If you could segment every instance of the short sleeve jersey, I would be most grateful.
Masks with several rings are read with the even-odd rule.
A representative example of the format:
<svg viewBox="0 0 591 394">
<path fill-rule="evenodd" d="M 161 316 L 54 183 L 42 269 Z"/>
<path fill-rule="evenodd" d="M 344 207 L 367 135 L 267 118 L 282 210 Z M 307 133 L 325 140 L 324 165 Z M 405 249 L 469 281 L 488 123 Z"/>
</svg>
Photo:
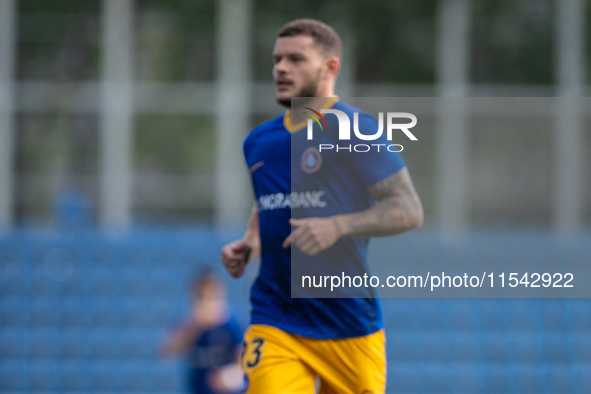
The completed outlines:
<svg viewBox="0 0 591 394">
<path fill-rule="evenodd" d="M 246 161 L 251 173 L 258 208 L 261 243 L 261 264 L 259 274 L 251 290 L 251 324 L 263 324 L 273 326 L 290 333 L 318 339 L 337 339 L 368 335 L 384 327 L 378 298 L 291 298 L 291 251 L 283 248 L 282 244 L 292 230 L 289 221 L 294 210 L 306 207 L 306 216 L 328 217 L 336 214 L 353 213 L 367 209 L 376 202 L 368 193 L 368 188 L 405 167 L 405 163 L 397 152 L 368 155 L 328 152 L 319 152 L 317 143 L 293 147 L 289 111 L 256 127 L 246 138 L 243 145 Z M 315 258 L 331 256 L 342 259 L 345 267 L 362 267 L 367 270 L 367 252 L 368 240 L 359 238 L 344 238 Z M 363 134 L 374 134 L 378 128 L 378 122 L 373 116 L 335 99 L 326 106 L 345 112 L 352 120 L 355 112 L 359 113 L 359 130 L 371 130 Z M 328 113 L 325 117 L 328 126 L 322 135 L 322 143 L 337 145 L 337 117 Z M 383 135 L 372 144 L 383 144 L 382 149 L 391 143 Z M 346 144 L 367 143 L 356 138 L 352 130 L 352 139 Z M 351 252 L 339 257 L 339 250 L 346 249 Z M 292 187 L 310 192 L 293 193 Z M 292 133 L 307 133 L 305 127 Z M 292 155 L 296 155 L 296 160 L 292 160 Z"/>
<path fill-rule="evenodd" d="M 243 327 L 235 316 L 231 316 L 224 324 L 210 329 L 202 333 L 195 341 L 187 354 L 188 372 L 188 385 L 191 393 L 206 394 L 217 394 L 209 387 L 207 374 L 214 369 L 236 362 L 237 352 L 242 341 L 244 331 Z"/>
</svg>

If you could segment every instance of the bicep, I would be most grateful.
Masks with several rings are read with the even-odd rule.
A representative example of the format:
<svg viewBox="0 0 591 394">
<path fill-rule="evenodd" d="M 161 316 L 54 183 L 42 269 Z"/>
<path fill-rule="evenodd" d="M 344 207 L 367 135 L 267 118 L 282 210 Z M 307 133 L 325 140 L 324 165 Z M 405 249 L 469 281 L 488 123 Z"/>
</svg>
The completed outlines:
<svg viewBox="0 0 591 394">
<path fill-rule="evenodd" d="M 395 151 L 391 151 L 387 149 L 391 143 L 386 137 L 385 132 L 379 138 L 368 145 L 368 141 L 360 140 L 355 136 L 351 136 L 351 144 L 356 145 L 360 144 L 372 147 L 365 152 L 355 150 L 348 155 L 353 171 L 357 176 L 363 186 L 367 188 L 377 184 L 394 174 L 398 173 L 405 165 L 404 161 L 399 152 Z M 371 116 L 365 115 L 359 117 L 359 128 L 365 134 L 370 134 L 378 128 L 377 121 Z"/>
</svg>

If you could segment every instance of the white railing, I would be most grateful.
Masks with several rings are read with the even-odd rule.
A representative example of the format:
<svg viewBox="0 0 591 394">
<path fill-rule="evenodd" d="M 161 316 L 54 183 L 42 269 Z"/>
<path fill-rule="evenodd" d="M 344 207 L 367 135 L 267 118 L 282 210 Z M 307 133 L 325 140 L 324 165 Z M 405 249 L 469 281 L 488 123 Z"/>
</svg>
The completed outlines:
<svg viewBox="0 0 591 394">
<path fill-rule="evenodd" d="M 39 113 L 57 110 L 73 113 L 95 113 L 100 115 L 100 164 L 99 190 L 102 223 L 106 226 L 127 226 L 132 222 L 133 194 L 133 176 L 131 140 L 134 114 L 200 114 L 214 117 L 216 126 L 216 159 L 213 183 L 215 221 L 219 224 L 245 220 L 248 210 L 245 197 L 250 195 L 240 144 L 253 115 L 274 115 L 283 110 L 273 101 L 273 85 L 252 81 L 250 47 L 252 16 L 252 0 L 222 0 L 217 3 L 216 44 L 216 82 L 158 83 L 134 81 L 131 64 L 133 60 L 131 39 L 134 13 L 131 0 L 103 0 L 101 15 L 103 58 L 101 81 L 91 82 L 14 81 L 16 37 L 16 0 L 0 0 L 0 153 L 0 226 L 10 226 L 14 217 L 13 120 L 15 113 Z M 383 84 L 353 84 L 350 71 L 342 74 L 348 80 L 338 82 L 342 91 L 351 96 L 588 96 L 591 92 L 584 84 L 585 13 L 583 0 L 556 0 L 556 86 L 473 85 L 469 81 L 470 36 L 470 2 L 466 0 L 440 0 L 438 16 L 437 85 Z M 554 180 L 553 213 L 555 228 L 562 233 L 574 232 L 581 228 L 584 215 L 582 113 L 560 108 L 556 113 L 556 149 L 554 153 Z M 465 120 L 460 116 L 446 122 L 442 114 L 438 140 L 440 153 L 435 174 L 440 198 L 436 204 L 441 230 L 462 232 L 466 226 L 470 202 L 462 174 L 468 174 L 470 155 Z M 447 145 L 442 140 L 454 142 Z"/>
</svg>

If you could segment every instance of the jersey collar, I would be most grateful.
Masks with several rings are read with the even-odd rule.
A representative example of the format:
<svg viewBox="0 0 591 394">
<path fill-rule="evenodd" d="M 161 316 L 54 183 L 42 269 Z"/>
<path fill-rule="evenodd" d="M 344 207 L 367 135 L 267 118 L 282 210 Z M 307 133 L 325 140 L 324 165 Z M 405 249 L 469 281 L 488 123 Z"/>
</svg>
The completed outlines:
<svg viewBox="0 0 591 394">
<path fill-rule="evenodd" d="M 296 125 L 292 129 L 291 124 L 291 111 L 287 110 L 284 114 L 283 119 L 284 127 L 291 133 L 296 132 L 306 127 L 306 120 L 303 121 Z M 334 95 L 321 106 L 321 109 L 328 109 L 332 107 L 335 103 L 339 101 L 339 96 Z"/>
</svg>

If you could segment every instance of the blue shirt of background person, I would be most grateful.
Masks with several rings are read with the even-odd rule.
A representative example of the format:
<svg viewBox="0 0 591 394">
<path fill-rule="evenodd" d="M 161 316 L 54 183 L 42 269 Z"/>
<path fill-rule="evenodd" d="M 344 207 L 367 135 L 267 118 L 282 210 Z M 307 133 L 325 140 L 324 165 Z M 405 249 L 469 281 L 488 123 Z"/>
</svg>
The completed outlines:
<svg viewBox="0 0 591 394">
<path fill-rule="evenodd" d="M 187 363 L 187 380 L 188 392 L 196 394 L 238 394 L 242 387 L 243 375 L 239 361 L 244 330 L 238 320 L 232 313 L 227 303 L 225 287 L 220 279 L 210 273 L 200 274 L 192 283 L 191 288 L 193 303 L 188 314 L 181 323 L 174 328 L 165 340 L 162 347 L 162 354 L 166 356 L 185 355 Z"/>
</svg>

